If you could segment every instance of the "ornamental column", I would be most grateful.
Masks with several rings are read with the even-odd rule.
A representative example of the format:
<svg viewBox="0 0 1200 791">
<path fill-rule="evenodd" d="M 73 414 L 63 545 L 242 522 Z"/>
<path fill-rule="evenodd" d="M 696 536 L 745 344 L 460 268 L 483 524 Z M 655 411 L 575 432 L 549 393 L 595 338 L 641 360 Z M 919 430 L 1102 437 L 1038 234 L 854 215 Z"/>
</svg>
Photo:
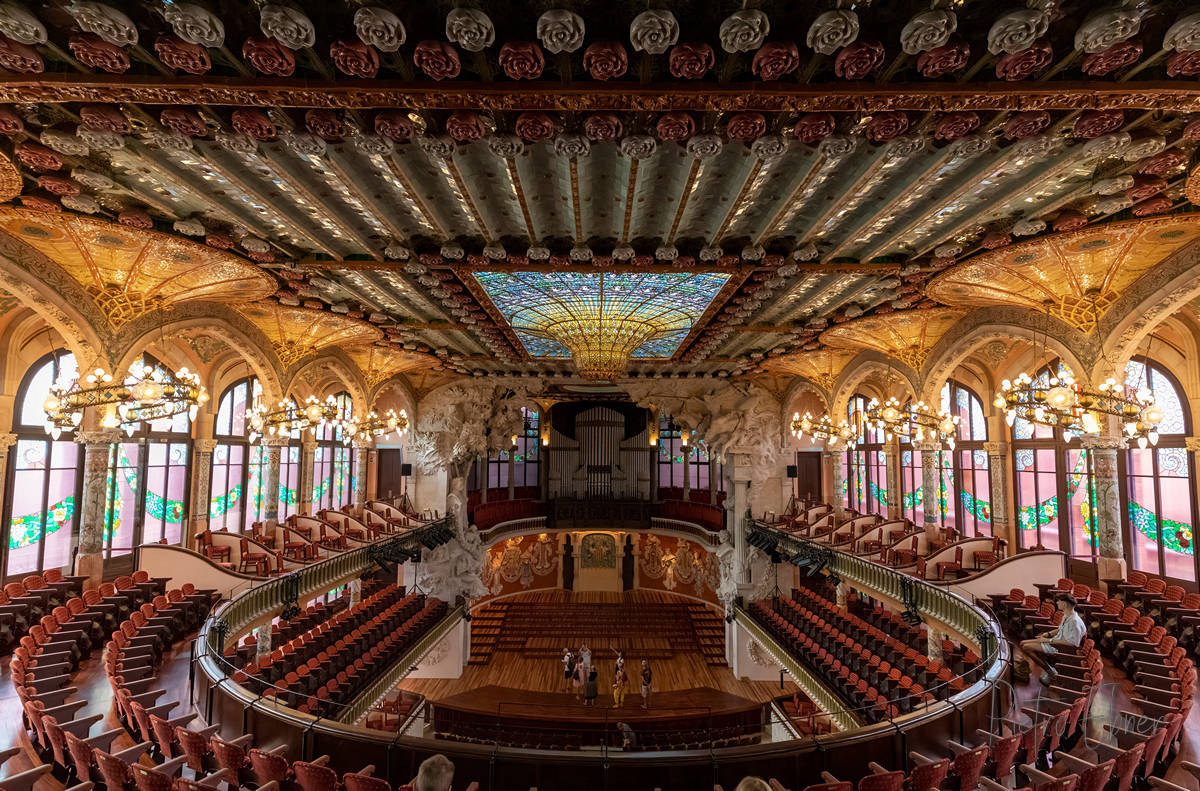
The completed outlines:
<svg viewBox="0 0 1200 791">
<path fill-rule="evenodd" d="M 832 478 L 832 503 L 835 520 L 839 521 L 844 518 L 845 501 L 843 495 L 843 491 L 845 479 L 845 453 L 840 451 L 832 451 L 827 454 L 831 458 Z"/>
<path fill-rule="evenodd" d="M 938 499 L 939 487 L 938 452 L 941 446 L 937 441 L 925 440 L 912 443 L 915 449 L 921 451 L 922 469 L 922 490 L 923 524 L 927 537 L 934 538 L 938 529 Z"/>
<path fill-rule="evenodd" d="M 990 496 L 990 505 L 992 533 L 1006 540 L 1011 553 L 1015 553 L 1018 543 L 1014 525 L 1012 519 L 1012 503 L 1011 480 L 1009 473 L 1009 461 L 1010 445 L 1006 442 L 990 442 L 984 442 L 984 449 L 988 455 L 989 471 L 991 487 Z"/>
<path fill-rule="evenodd" d="M 749 463 L 738 463 L 740 454 L 729 453 L 725 457 L 725 465 L 727 481 L 727 493 L 726 506 L 732 522 L 732 533 L 734 549 L 734 578 L 739 586 L 749 583 L 747 535 L 749 529 L 750 491 L 751 481 L 749 477 L 751 470 Z"/>
<path fill-rule="evenodd" d="M 103 534 L 105 511 L 107 477 L 111 446 L 122 438 L 121 432 L 114 429 L 76 431 L 75 442 L 84 446 L 84 475 L 80 508 L 80 531 L 74 571 L 74 575 L 87 577 L 85 589 L 99 587 L 103 577 Z"/>
<path fill-rule="evenodd" d="M 364 509 L 366 500 L 370 441 L 354 440 L 353 445 L 355 455 L 354 468 L 357 472 L 354 482 L 353 504 L 356 509 Z"/>
<path fill-rule="evenodd" d="M 195 548 L 195 536 L 208 529 L 210 513 L 210 485 L 213 453 L 218 443 L 215 439 L 195 439 L 193 443 L 192 476 L 190 500 L 191 505 L 189 529 L 190 534 L 185 542 L 185 546 Z"/>
<path fill-rule="evenodd" d="M 301 451 L 300 489 L 297 506 L 297 513 L 301 515 L 311 515 L 313 511 L 312 507 L 314 478 L 314 471 L 316 440 L 309 435 L 302 440 Z"/>
<path fill-rule="evenodd" d="M 17 435 L 12 433 L 2 433 L 0 436 L 0 485 L 6 480 L 7 468 L 9 461 L 11 447 L 17 442 Z"/>
<path fill-rule="evenodd" d="M 681 446 L 683 461 L 683 474 L 682 501 L 687 502 L 689 498 L 690 488 L 690 477 L 689 473 L 691 449 L 688 445 Z"/>
<path fill-rule="evenodd" d="M 900 488 L 900 453 L 898 439 L 894 436 L 891 441 L 887 443 L 884 449 L 886 465 L 885 469 L 887 490 L 886 495 L 887 517 L 890 521 L 902 518 L 902 510 Z"/>
<path fill-rule="evenodd" d="M 273 532 L 278 523 L 280 496 L 280 476 L 282 451 L 289 443 L 289 439 L 285 437 L 264 437 L 261 441 L 264 451 L 265 462 L 264 479 L 263 517 L 266 529 Z"/>
<path fill-rule="evenodd" d="M 657 503 L 659 500 L 659 490 L 660 466 L 658 462 L 659 448 L 656 446 L 652 446 L 649 451 L 650 463 L 650 503 Z"/>
<path fill-rule="evenodd" d="M 1080 445 L 1090 453 L 1096 490 L 1096 528 L 1098 551 L 1098 576 L 1101 581 L 1113 579 L 1124 580 L 1126 571 L 1121 520 L 1117 458 L 1118 450 L 1125 448 L 1125 441 L 1122 437 L 1109 435 L 1089 436 L 1080 436 Z"/>
<path fill-rule="evenodd" d="M 717 463 L 713 453 L 710 448 L 708 463 L 709 499 L 709 504 L 715 506 L 717 503 L 718 485 L 716 480 L 717 470 Z"/>
</svg>

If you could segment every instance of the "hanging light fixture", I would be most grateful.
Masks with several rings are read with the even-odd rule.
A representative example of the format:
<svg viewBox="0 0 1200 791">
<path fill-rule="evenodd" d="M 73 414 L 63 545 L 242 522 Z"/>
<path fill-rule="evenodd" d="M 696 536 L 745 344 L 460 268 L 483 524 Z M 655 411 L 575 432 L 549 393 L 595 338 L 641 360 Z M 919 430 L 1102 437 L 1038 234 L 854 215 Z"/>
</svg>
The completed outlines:
<svg viewBox="0 0 1200 791">
<path fill-rule="evenodd" d="M 802 416 L 797 411 L 793 416 L 791 427 L 792 434 L 798 439 L 802 438 L 806 433 L 818 440 L 824 441 L 831 447 L 835 447 L 840 443 L 844 443 L 852 449 L 856 446 L 857 433 L 852 425 L 844 420 L 835 426 L 828 412 L 815 419 L 808 411 Z"/>
<path fill-rule="evenodd" d="M 936 412 L 922 400 L 905 409 L 895 397 L 891 397 L 882 405 L 875 397 L 867 404 L 866 419 L 867 424 L 885 432 L 886 439 L 896 436 L 912 441 L 935 440 L 950 450 L 954 450 L 959 418 L 942 409 Z"/>
<path fill-rule="evenodd" d="M 328 425 L 336 429 L 345 422 L 339 416 L 340 406 L 334 396 L 329 396 L 324 402 L 314 396 L 309 396 L 301 406 L 288 401 L 280 401 L 274 409 L 269 409 L 264 405 L 260 405 L 251 410 L 247 419 L 250 425 L 249 442 L 255 442 L 264 436 L 288 435 L 294 432 L 308 430 L 315 432 L 318 428 Z"/>
<path fill-rule="evenodd" d="M 63 431 L 70 431 L 82 424 L 85 408 L 94 407 L 102 410 L 101 427 L 111 429 L 122 428 L 131 436 L 139 423 L 169 418 L 185 413 L 194 419 L 200 405 L 209 399 L 198 375 L 184 367 L 173 373 L 162 367 L 139 365 L 135 362 L 126 378 L 119 381 L 102 368 L 95 368 L 92 372 L 68 382 L 62 379 L 52 384 L 43 405 L 46 416 L 45 429 L 54 439 L 58 439 Z"/>
<path fill-rule="evenodd" d="M 380 438 L 394 432 L 398 438 L 407 430 L 409 424 L 406 411 L 402 409 L 398 413 L 394 410 L 388 410 L 384 415 L 380 415 L 373 411 L 369 413 L 363 418 L 351 418 L 342 422 L 342 441 L 348 444 L 354 440 L 368 441 L 374 438 Z M 517 444 L 514 436 L 513 445 Z"/>
<path fill-rule="evenodd" d="M 1001 384 L 1001 391 L 994 401 L 995 406 L 1004 410 L 1008 424 L 1012 426 L 1017 418 L 1034 424 L 1061 428 L 1068 440 L 1084 435 L 1100 435 L 1104 429 L 1104 418 L 1110 416 L 1120 420 L 1124 441 L 1135 440 L 1140 448 L 1158 444 L 1157 425 L 1163 420 L 1163 412 L 1156 402 L 1152 391 L 1144 387 L 1135 387 L 1113 377 L 1107 379 L 1093 390 L 1080 386 L 1069 372 L 1049 376 L 1042 383 L 1024 371 L 1011 381 L 1006 379 Z"/>
</svg>

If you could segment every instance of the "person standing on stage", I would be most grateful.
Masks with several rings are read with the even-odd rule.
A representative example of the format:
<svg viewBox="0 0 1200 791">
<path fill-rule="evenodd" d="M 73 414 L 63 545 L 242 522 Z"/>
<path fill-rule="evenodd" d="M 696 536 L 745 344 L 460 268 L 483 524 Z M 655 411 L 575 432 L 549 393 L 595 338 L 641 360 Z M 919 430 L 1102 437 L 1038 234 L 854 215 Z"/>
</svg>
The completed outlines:
<svg viewBox="0 0 1200 791">
<path fill-rule="evenodd" d="M 648 709 L 652 687 L 652 671 L 647 660 L 642 660 L 641 665 L 641 694 L 643 698 L 642 709 Z"/>
<path fill-rule="evenodd" d="M 591 668 L 588 672 L 587 679 L 585 685 L 585 706 L 594 707 L 598 694 L 598 673 L 595 668 Z"/>
<path fill-rule="evenodd" d="M 569 648 L 564 648 L 562 662 L 564 669 L 564 673 L 563 677 L 566 690 L 570 691 L 575 669 L 575 658 Z"/>
<path fill-rule="evenodd" d="M 616 657 L 615 663 L 614 672 L 623 671 L 625 667 L 625 658 L 622 650 L 618 650 L 617 659 Z"/>
<path fill-rule="evenodd" d="M 583 661 L 581 660 L 576 663 L 573 683 L 576 699 L 582 700 L 583 689 L 587 675 L 587 669 Z"/>
<path fill-rule="evenodd" d="M 614 678 L 613 687 L 614 708 L 622 707 L 628 686 L 628 676 L 623 666 L 623 661 L 616 669 Z"/>
<path fill-rule="evenodd" d="M 592 653 L 585 643 L 581 647 L 580 654 L 581 661 L 587 670 L 590 670 L 592 665 Z"/>
</svg>

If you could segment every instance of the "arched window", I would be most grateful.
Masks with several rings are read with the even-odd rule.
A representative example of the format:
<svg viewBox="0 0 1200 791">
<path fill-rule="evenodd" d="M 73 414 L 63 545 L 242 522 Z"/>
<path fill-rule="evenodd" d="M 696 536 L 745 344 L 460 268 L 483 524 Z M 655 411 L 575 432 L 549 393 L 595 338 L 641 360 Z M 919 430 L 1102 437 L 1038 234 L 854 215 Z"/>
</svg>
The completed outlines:
<svg viewBox="0 0 1200 791">
<path fill-rule="evenodd" d="M 262 391 L 256 377 L 251 376 L 234 383 L 225 389 L 219 400 L 214 432 L 217 443 L 213 453 L 210 486 L 209 529 L 237 531 L 250 530 L 253 522 L 263 519 L 264 503 L 265 456 L 262 446 L 249 444 L 247 413 L 262 401 Z"/>
<path fill-rule="evenodd" d="M 344 443 L 340 427 L 327 423 L 316 430 L 317 443 L 314 452 L 314 465 L 312 503 L 314 512 L 323 509 L 339 509 L 353 500 L 354 486 L 354 476 L 353 449 Z M 343 392 L 333 396 L 337 406 L 337 420 L 343 420 L 353 417 L 353 404 L 350 394 Z"/>
<path fill-rule="evenodd" d="M 1096 555 L 1095 521 L 1096 499 L 1091 454 L 1075 440 L 1069 444 L 1061 429 L 1032 423 L 1018 418 L 1012 424 L 1016 502 L 1019 544 L 1023 548 L 1038 546 L 1052 550 L 1060 550 L 1079 560 L 1094 562 Z M 1060 378 L 1071 373 L 1069 368 L 1058 360 L 1040 369 L 1034 378 L 1035 386 L 1046 387 L 1052 377 Z M 1063 504 L 1068 523 L 1062 525 Z"/>
<path fill-rule="evenodd" d="M 516 498 L 534 498 L 538 497 L 539 475 L 538 469 L 540 437 L 538 412 L 521 407 L 523 420 L 521 430 L 515 437 L 515 446 L 498 451 L 496 456 L 487 458 L 486 465 L 488 494 L 489 499 L 507 497 L 507 490 L 511 482 Z M 515 491 L 535 487 L 534 491 Z M 497 495 L 495 490 L 501 490 L 504 494 Z"/>
<path fill-rule="evenodd" d="M 968 387 L 954 380 L 948 380 L 941 391 L 941 409 L 959 418 L 954 451 L 941 451 L 939 463 L 944 493 L 953 493 L 953 498 L 945 497 L 939 506 L 943 526 L 955 526 L 961 535 L 992 535 L 990 498 L 991 487 L 988 457 L 984 445 L 989 436 L 981 399 Z"/>
<path fill-rule="evenodd" d="M 78 523 L 82 484 L 83 448 L 69 437 L 55 441 L 46 433 L 44 403 L 51 385 L 58 379 L 73 380 L 77 374 L 76 359 L 66 350 L 59 350 L 35 362 L 25 375 L 17 392 L 13 430 L 17 437 L 8 466 L 7 493 L 3 517 L 8 528 L 8 539 L 2 547 L 5 579 L 23 576 L 41 569 L 66 567 L 70 561 L 72 538 Z"/>
<path fill-rule="evenodd" d="M 718 463 L 711 477 L 709 473 L 710 452 L 702 439 L 698 441 L 691 435 L 685 460 L 683 432 L 669 415 L 660 415 L 658 450 L 659 477 L 658 482 L 660 499 L 682 499 L 684 482 L 686 474 L 690 500 L 700 502 L 718 501 L 712 490 L 714 486 L 717 494 L 724 492 L 723 464 Z"/>
<path fill-rule="evenodd" d="M 293 430 L 290 435 L 289 444 L 281 449 L 280 463 L 278 519 L 283 520 L 297 513 L 300 499 L 302 446 L 300 430 Z M 293 396 L 288 399 L 293 410 L 298 409 L 298 404 Z"/>
<path fill-rule="evenodd" d="M 855 394 L 849 401 L 847 409 L 847 421 L 858 429 L 857 446 L 846 453 L 845 505 L 861 513 L 877 513 L 887 516 L 886 454 L 884 450 L 884 431 L 866 424 L 865 419 L 869 398 L 861 394 Z"/>
<path fill-rule="evenodd" d="M 1127 550 L 1133 568 L 1178 580 L 1194 582 L 1197 578 L 1192 527 L 1196 524 L 1193 472 L 1184 438 L 1190 433 L 1190 421 L 1182 391 L 1174 377 L 1156 362 L 1140 357 L 1129 362 L 1125 371 L 1126 382 L 1130 387 L 1151 389 L 1164 417 L 1158 427 L 1159 437 L 1157 445 L 1142 449 L 1134 445 L 1125 454 Z"/>
<path fill-rule="evenodd" d="M 109 558 L 129 554 L 134 546 L 166 539 L 171 544 L 180 544 L 185 520 L 189 471 L 191 420 L 186 412 L 170 417 L 139 423 L 125 441 L 113 444 L 110 450 L 106 488 L 104 531 L 105 556 Z M 143 354 L 133 365 L 138 368 L 166 369 L 161 363 L 149 354 Z"/>
</svg>

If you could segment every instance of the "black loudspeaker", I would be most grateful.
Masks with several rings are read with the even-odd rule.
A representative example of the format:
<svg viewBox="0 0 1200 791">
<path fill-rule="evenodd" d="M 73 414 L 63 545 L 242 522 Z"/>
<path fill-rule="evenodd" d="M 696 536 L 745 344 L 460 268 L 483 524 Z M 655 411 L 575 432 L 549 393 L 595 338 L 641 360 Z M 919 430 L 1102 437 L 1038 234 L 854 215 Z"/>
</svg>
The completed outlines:
<svg viewBox="0 0 1200 791">
<path fill-rule="evenodd" d="M 412 474 L 412 464 L 406 463 L 401 465 L 401 473 L 402 477 L 410 477 Z M 795 477 L 794 475 L 790 477 Z"/>
<path fill-rule="evenodd" d="M 798 477 L 797 465 L 786 465 L 786 472 L 788 479 L 794 479 Z"/>
</svg>

